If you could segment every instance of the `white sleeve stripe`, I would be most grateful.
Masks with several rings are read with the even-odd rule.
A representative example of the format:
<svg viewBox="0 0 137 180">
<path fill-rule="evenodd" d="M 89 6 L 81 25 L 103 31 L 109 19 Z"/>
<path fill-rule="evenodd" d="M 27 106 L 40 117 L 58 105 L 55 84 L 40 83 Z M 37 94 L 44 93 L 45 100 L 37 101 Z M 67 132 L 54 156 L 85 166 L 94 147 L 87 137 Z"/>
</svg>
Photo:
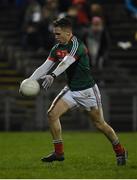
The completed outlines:
<svg viewBox="0 0 137 180">
<path fill-rule="evenodd" d="M 71 40 L 73 41 L 73 45 L 70 53 L 71 56 L 74 56 L 78 48 L 79 43 L 78 42 L 76 37 L 75 37 Z"/>
<path fill-rule="evenodd" d="M 72 48 L 70 54 L 71 56 L 73 52 L 74 52 L 76 43 L 76 42 L 75 38 L 74 36 L 72 40 L 73 44 Z"/>
<path fill-rule="evenodd" d="M 72 41 L 73 41 L 74 45 L 74 47 L 72 47 L 72 49 L 70 53 L 70 55 L 74 56 L 78 48 L 78 42 L 76 38 L 74 37 Z"/>
<path fill-rule="evenodd" d="M 75 46 L 76 46 L 72 53 L 70 54 L 73 56 L 74 56 L 78 48 L 78 42 L 79 41 L 75 40 Z"/>
<path fill-rule="evenodd" d="M 78 48 L 79 43 L 78 42 L 76 38 L 76 48 L 73 54 L 73 56 L 74 56 Z"/>
<path fill-rule="evenodd" d="M 57 45 L 56 43 L 54 47 L 57 48 L 59 44 L 58 42 Z"/>
<path fill-rule="evenodd" d="M 73 56 L 74 56 L 78 48 L 78 44 L 79 46 L 77 39 L 76 41 L 76 46 L 75 50 L 72 55 Z"/>
</svg>

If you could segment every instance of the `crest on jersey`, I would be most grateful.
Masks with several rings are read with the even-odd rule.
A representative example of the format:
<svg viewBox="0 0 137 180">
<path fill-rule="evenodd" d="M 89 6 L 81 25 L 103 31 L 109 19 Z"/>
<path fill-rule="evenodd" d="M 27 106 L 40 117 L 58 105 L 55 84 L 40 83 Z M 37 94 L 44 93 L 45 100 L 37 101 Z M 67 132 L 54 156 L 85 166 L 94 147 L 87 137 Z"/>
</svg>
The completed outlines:
<svg viewBox="0 0 137 180">
<path fill-rule="evenodd" d="M 68 53 L 68 51 L 66 50 L 56 50 L 56 54 L 60 62 Z"/>
</svg>

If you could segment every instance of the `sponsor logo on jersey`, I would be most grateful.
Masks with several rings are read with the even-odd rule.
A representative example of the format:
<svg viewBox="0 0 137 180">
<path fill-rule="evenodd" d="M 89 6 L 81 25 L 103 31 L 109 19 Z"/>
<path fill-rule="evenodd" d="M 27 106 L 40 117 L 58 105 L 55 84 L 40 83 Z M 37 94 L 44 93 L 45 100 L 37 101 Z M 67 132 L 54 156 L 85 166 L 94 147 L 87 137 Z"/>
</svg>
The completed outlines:
<svg viewBox="0 0 137 180">
<path fill-rule="evenodd" d="M 57 56 L 59 61 L 61 61 L 68 53 L 68 51 L 66 50 L 57 50 L 56 53 Z"/>
</svg>

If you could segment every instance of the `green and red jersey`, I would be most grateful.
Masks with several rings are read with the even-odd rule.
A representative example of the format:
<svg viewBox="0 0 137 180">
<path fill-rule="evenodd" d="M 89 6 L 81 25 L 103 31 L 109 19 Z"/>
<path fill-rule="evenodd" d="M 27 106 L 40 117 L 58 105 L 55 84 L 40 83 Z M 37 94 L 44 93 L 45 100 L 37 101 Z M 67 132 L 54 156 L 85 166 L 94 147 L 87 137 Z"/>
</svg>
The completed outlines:
<svg viewBox="0 0 137 180">
<path fill-rule="evenodd" d="M 87 49 L 82 41 L 81 41 L 75 36 L 73 36 L 69 42 L 70 43 L 64 44 L 57 44 L 52 48 L 50 53 L 48 59 L 53 61 L 56 62 L 60 61 L 60 63 L 67 54 L 68 54 L 72 56 L 77 60 L 66 69 L 67 81 L 68 87 L 73 91 L 83 90 L 94 86 L 95 83 L 93 78 L 91 75 L 89 58 L 87 53 Z"/>
</svg>

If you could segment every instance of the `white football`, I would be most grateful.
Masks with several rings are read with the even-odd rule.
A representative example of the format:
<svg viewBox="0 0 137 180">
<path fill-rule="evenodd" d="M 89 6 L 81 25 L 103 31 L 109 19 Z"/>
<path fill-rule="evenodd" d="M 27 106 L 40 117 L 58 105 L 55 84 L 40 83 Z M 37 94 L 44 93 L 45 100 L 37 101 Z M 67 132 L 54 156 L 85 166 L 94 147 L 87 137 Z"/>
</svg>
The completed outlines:
<svg viewBox="0 0 137 180">
<path fill-rule="evenodd" d="M 39 84 L 36 80 L 26 79 L 24 80 L 23 80 L 20 86 L 20 90 L 22 93 L 23 94 L 26 96 L 35 96 L 39 93 L 40 89 L 40 85 Z"/>
</svg>

